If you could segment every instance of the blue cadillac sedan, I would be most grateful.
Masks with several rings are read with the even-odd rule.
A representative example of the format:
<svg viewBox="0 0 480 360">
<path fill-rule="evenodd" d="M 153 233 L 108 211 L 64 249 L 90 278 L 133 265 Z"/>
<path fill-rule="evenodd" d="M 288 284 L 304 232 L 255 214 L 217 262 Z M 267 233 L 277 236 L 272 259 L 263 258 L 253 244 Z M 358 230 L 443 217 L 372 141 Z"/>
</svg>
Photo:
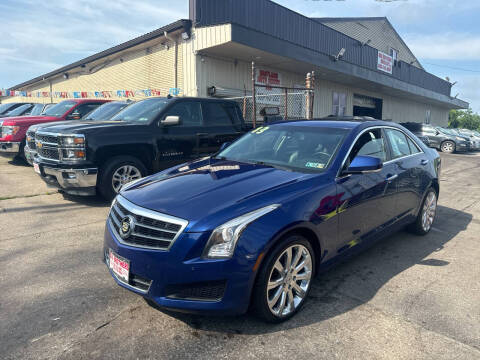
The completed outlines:
<svg viewBox="0 0 480 360">
<path fill-rule="evenodd" d="M 428 148 L 413 134 L 399 125 L 382 121 L 362 121 L 353 119 L 349 121 L 316 120 L 273 123 L 253 130 L 225 148 L 214 156 L 186 163 L 127 185 L 113 202 L 106 225 L 103 256 L 111 274 L 119 285 L 146 298 L 150 304 L 172 310 L 201 313 L 240 314 L 251 308 L 267 321 L 276 322 L 288 319 L 299 310 L 308 296 L 314 276 L 317 272 L 386 235 L 405 227 L 419 235 L 428 234 L 435 218 L 439 186 L 440 159 L 436 151 Z"/>
</svg>

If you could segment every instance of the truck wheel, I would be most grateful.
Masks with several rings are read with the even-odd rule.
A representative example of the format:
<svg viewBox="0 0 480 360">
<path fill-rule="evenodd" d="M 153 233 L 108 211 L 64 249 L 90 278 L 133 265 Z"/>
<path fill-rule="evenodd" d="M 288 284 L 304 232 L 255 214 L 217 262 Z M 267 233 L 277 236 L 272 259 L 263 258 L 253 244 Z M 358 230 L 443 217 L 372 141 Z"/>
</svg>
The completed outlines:
<svg viewBox="0 0 480 360">
<path fill-rule="evenodd" d="M 141 178 L 147 175 L 147 170 L 143 164 L 139 160 L 134 157 L 128 156 L 121 156 L 109 159 L 100 170 L 99 175 L 98 190 L 105 199 L 112 200 L 118 193 L 122 187 L 124 185 L 130 182 Z"/>
<path fill-rule="evenodd" d="M 452 153 L 454 152 L 456 147 L 454 142 L 450 141 L 444 141 L 441 145 L 441 151 L 447 153 Z"/>
<path fill-rule="evenodd" d="M 262 318 L 267 321 L 276 323 L 284 321 L 290 318 L 299 311 L 308 295 L 313 280 L 315 265 L 315 253 L 309 241 L 301 235 L 293 234 L 281 241 L 269 255 L 260 270 L 253 290 L 252 299 L 253 310 Z"/>
</svg>

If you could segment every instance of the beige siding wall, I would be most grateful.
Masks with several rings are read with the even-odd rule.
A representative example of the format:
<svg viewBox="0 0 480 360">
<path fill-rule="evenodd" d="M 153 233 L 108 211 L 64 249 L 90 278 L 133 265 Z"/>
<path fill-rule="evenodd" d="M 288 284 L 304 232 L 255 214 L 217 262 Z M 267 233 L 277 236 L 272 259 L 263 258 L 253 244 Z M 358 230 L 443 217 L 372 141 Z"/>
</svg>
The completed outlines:
<svg viewBox="0 0 480 360">
<path fill-rule="evenodd" d="M 52 79 L 52 92 L 63 92 L 84 91 L 88 92 L 103 91 L 113 91 L 112 99 L 125 99 L 116 96 L 117 90 L 130 90 L 155 89 L 160 90 L 162 95 L 167 95 L 170 88 L 175 88 L 175 53 L 177 52 L 178 59 L 177 68 L 177 87 L 183 90 L 184 84 L 184 55 L 183 43 L 179 42 L 177 50 L 173 44 L 167 49 L 160 43 L 152 46 L 121 54 L 109 61 L 104 60 L 95 65 L 94 70 L 90 74 L 86 69 L 91 68 L 90 64 L 84 69 L 79 68 L 68 72 L 70 77 L 65 80 L 62 76 Z M 50 98 L 24 97 L 11 97 L 2 99 L 2 102 L 22 101 L 27 102 L 50 102 Z M 47 82 L 21 89 L 25 91 L 50 91 L 50 86 Z M 64 99 L 54 97 L 52 102 L 58 102 Z M 137 96 L 131 99 L 140 100 L 146 96 Z"/>
<path fill-rule="evenodd" d="M 371 41 L 369 45 L 384 53 L 390 54 L 390 49 L 393 48 L 398 51 L 398 59 L 409 63 L 416 60 L 414 55 L 402 41 L 389 23 L 384 20 L 367 20 L 363 21 L 354 21 L 350 22 L 346 21 L 334 22 L 324 22 L 325 25 L 362 42 L 363 43 L 370 39 Z M 414 62 L 412 65 L 421 68 L 421 66 L 418 62 Z"/>
</svg>

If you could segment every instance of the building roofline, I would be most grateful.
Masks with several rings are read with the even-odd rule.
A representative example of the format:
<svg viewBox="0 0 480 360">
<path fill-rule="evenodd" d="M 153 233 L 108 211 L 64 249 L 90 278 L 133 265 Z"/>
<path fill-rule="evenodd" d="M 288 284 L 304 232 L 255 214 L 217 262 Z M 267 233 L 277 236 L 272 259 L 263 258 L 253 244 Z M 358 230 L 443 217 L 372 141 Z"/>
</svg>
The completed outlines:
<svg viewBox="0 0 480 360">
<path fill-rule="evenodd" d="M 184 28 L 189 34 L 191 30 L 191 20 L 181 19 L 165 26 L 115 46 L 65 66 L 34 78 L 32 79 L 9 88 L 11 90 L 15 90 L 63 73 L 75 68 L 95 61 L 149 41 L 164 35 L 165 32 L 169 33 Z"/>
<path fill-rule="evenodd" d="M 314 20 L 321 23 L 345 22 L 360 21 L 385 21 L 393 30 L 401 42 L 415 59 L 422 69 L 424 69 L 423 65 L 422 65 L 418 59 L 406 43 L 392 24 L 387 17 L 337 17 L 339 18 L 331 17 L 325 17 L 323 18 L 311 18 Z"/>
</svg>

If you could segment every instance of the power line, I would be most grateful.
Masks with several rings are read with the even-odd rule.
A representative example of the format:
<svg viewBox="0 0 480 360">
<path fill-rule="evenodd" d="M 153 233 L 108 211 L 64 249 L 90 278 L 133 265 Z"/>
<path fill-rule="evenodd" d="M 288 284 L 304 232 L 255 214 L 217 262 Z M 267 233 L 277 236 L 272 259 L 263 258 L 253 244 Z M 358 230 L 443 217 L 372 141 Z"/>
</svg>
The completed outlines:
<svg viewBox="0 0 480 360">
<path fill-rule="evenodd" d="M 474 70 L 461 68 L 455 67 L 450 66 L 446 65 L 432 64 L 434 63 L 425 62 L 423 61 L 424 64 L 426 64 L 434 66 L 446 68 L 455 70 L 469 72 L 476 73 L 480 73 L 480 70 Z"/>
</svg>

